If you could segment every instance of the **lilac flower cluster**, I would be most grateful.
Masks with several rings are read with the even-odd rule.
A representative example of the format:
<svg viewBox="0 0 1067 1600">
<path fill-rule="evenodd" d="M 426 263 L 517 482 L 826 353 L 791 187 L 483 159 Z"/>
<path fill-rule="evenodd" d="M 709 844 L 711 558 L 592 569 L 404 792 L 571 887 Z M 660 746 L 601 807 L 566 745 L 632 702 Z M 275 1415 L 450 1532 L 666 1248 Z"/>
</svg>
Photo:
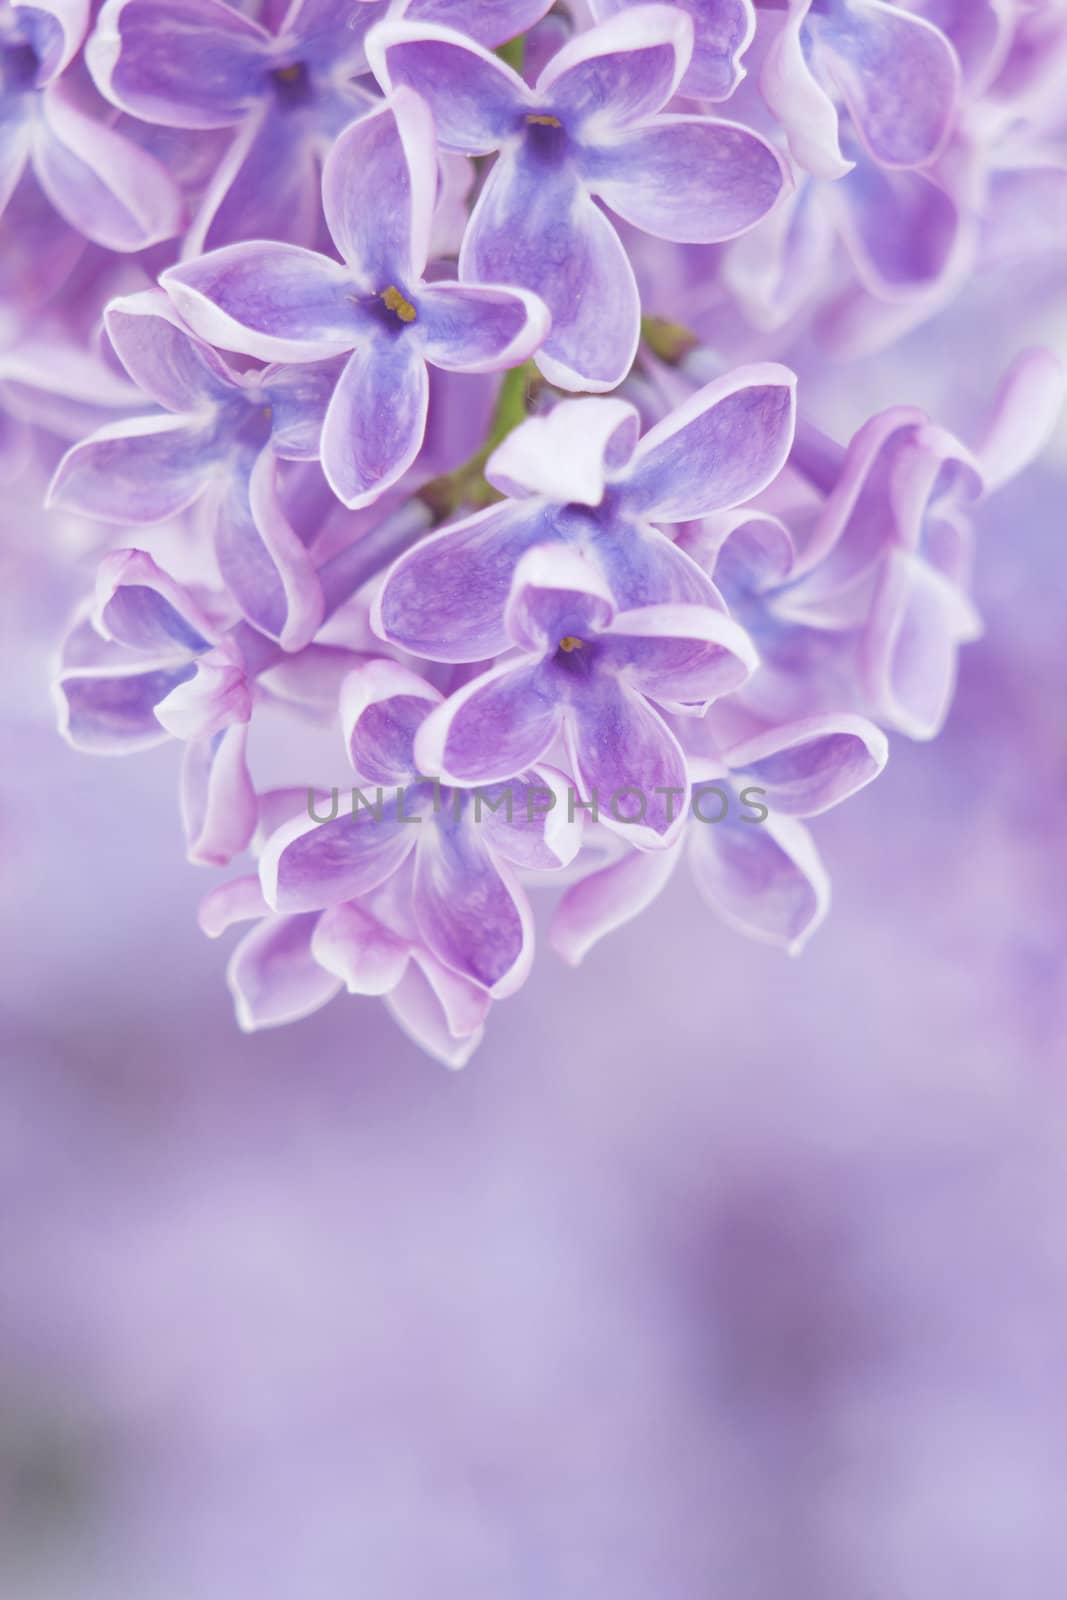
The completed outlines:
<svg viewBox="0 0 1067 1600">
<path fill-rule="evenodd" d="M 740 931 L 797 952 L 827 912 L 828 882 L 807 823 L 878 776 L 892 735 L 931 739 L 949 712 L 958 647 L 980 631 L 970 594 L 973 507 L 1039 450 L 1059 410 L 1063 380 L 1047 351 L 1019 355 L 972 449 L 908 406 L 873 415 L 844 446 L 816 429 L 787 357 L 812 326 L 843 350 L 886 341 L 943 305 L 974 273 L 1016 249 L 1052 258 L 1067 246 L 1067 9 L 1015 0 L 688 0 L 672 4 L 530 0 L 134 0 L 43 0 L 32 7 L 0 1 L 0 474 L 29 455 L 49 475 L 48 506 L 97 549 L 98 583 L 64 639 L 56 690 L 63 733 L 81 750 L 115 754 L 181 741 L 181 812 L 190 860 L 222 868 L 251 851 L 252 867 L 209 892 L 200 919 L 208 935 L 249 922 L 228 969 L 242 1027 L 300 1018 L 341 992 L 378 996 L 425 1050 L 456 1066 L 477 1046 L 491 1003 L 521 985 L 533 959 L 532 886 L 560 889 L 548 943 L 570 963 L 658 895 L 683 854 L 711 911 Z M 692 800 L 709 784 L 727 800 L 713 822 Z M 339 788 L 379 799 L 339 807 Z"/>
</svg>

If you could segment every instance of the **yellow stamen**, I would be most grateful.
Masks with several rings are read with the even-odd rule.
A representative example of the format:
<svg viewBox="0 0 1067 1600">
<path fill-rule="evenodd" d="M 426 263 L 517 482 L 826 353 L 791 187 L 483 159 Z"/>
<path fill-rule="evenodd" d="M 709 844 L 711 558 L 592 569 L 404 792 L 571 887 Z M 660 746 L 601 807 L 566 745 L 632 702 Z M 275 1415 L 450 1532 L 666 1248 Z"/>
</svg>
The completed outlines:
<svg viewBox="0 0 1067 1600">
<path fill-rule="evenodd" d="M 562 126 L 560 120 L 553 115 L 545 114 L 529 114 L 526 118 L 527 124 L 548 126 L 558 128 Z"/>
<path fill-rule="evenodd" d="M 276 69 L 274 73 L 274 77 L 281 82 L 289 83 L 297 81 L 301 76 L 304 70 L 301 64 L 294 64 L 282 68 Z"/>
<path fill-rule="evenodd" d="M 410 324 L 416 320 L 416 309 L 400 292 L 395 286 L 389 286 L 382 294 L 381 298 L 388 309 L 394 312 L 400 321 L 406 324 Z"/>
<path fill-rule="evenodd" d="M 272 420 L 273 410 L 272 405 L 267 404 L 262 407 L 262 416 L 265 421 L 269 422 Z"/>
<path fill-rule="evenodd" d="M 566 653 L 570 653 L 584 647 L 584 641 L 578 637 L 574 636 L 566 636 L 560 640 L 559 649 Z"/>
</svg>

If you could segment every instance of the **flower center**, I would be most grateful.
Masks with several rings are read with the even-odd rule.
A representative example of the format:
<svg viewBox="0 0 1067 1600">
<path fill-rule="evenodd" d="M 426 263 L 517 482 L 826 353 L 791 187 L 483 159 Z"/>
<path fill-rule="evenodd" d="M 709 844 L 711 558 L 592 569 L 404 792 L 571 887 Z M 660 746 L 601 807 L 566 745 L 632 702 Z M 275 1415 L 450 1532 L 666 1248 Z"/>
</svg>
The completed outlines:
<svg viewBox="0 0 1067 1600">
<path fill-rule="evenodd" d="M 578 637 L 573 635 L 569 635 L 562 638 L 559 642 L 558 648 L 565 653 L 569 654 L 584 647 L 584 641 Z"/>
<path fill-rule="evenodd" d="M 0 38 L 0 92 L 20 93 L 34 88 L 40 63 L 37 54 L 32 45 L 16 40 L 6 43 Z"/>
<path fill-rule="evenodd" d="M 311 97 L 311 81 L 305 64 L 297 62 L 272 70 L 269 75 L 277 100 L 283 109 L 289 109 L 306 103 Z"/>
<path fill-rule="evenodd" d="M 410 324 L 416 320 L 416 308 L 404 296 L 397 287 L 391 285 L 382 292 L 380 297 L 389 311 L 393 312 L 401 323 Z"/>
<path fill-rule="evenodd" d="M 540 162 L 555 165 L 563 160 L 569 148 L 567 133 L 560 119 L 551 113 L 528 113 L 525 118 L 526 128 L 525 142 L 528 153 Z"/>
</svg>

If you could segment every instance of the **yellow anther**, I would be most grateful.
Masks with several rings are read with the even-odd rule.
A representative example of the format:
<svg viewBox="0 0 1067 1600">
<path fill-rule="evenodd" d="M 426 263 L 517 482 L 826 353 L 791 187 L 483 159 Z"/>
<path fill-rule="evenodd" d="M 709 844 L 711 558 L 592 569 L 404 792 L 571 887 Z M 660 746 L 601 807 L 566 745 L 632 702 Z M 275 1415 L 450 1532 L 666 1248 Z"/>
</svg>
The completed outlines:
<svg viewBox="0 0 1067 1600">
<path fill-rule="evenodd" d="M 281 82 L 288 83 L 294 82 L 299 80 L 304 70 L 303 66 L 298 63 L 274 70 L 274 77 Z"/>
<path fill-rule="evenodd" d="M 566 653 L 571 653 L 582 648 L 585 642 L 577 636 L 566 636 L 560 640 L 559 649 Z"/>
<path fill-rule="evenodd" d="M 529 114 L 526 118 L 527 124 L 546 126 L 560 128 L 562 125 L 558 118 L 549 114 Z"/>
<path fill-rule="evenodd" d="M 272 404 L 267 404 L 262 407 L 261 414 L 264 420 L 268 422 L 272 421 L 273 411 Z"/>
<path fill-rule="evenodd" d="M 401 322 L 409 324 L 416 320 L 416 309 L 400 292 L 395 286 L 389 286 L 382 294 L 381 298 L 388 309 L 394 312 Z"/>
</svg>

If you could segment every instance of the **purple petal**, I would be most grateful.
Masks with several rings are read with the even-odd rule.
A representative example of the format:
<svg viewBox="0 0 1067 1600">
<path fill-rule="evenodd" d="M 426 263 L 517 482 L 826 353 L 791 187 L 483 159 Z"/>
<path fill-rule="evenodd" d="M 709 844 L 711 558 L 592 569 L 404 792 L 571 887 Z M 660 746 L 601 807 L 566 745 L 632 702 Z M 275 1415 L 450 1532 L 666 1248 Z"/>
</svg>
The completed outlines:
<svg viewBox="0 0 1067 1600">
<path fill-rule="evenodd" d="M 211 624 L 187 590 L 178 583 L 142 550 L 114 550 L 104 557 L 98 569 L 93 623 L 102 636 L 143 654 L 163 659 L 198 654 L 210 647 Z"/>
<path fill-rule="evenodd" d="M 339 815 L 333 820 L 316 823 L 305 812 L 275 832 L 266 843 L 259 864 L 264 895 L 271 906 L 284 912 L 324 908 L 363 895 L 396 873 L 412 849 L 423 823 L 399 821 L 395 799 L 383 802 L 380 821 L 376 812 L 359 805 L 353 817 L 349 795 L 339 796 Z"/>
<path fill-rule="evenodd" d="M 281 7 L 282 18 L 274 24 L 281 36 L 294 40 L 293 52 L 301 61 L 316 64 L 325 74 L 360 76 L 368 71 L 365 50 L 365 36 L 385 9 L 377 0 L 354 5 L 351 0 L 295 0 Z"/>
<path fill-rule="evenodd" d="M 710 118 L 667 116 L 600 147 L 583 161 L 583 170 L 592 191 L 623 219 L 653 236 L 680 242 L 717 242 L 731 239 L 753 227 L 773 208 L 788 180 L 778 155 L 758 134 L 738 125 Z"/>
<path fill-rule="evenodd" d="M 155 707 L 196 670 L 192 661 L 169 667 L 112 674 L 70 671 L 62 673 L 56 687 L 60 732 L 76 749 L 95 754 L 124 754 L 152 747 L 167 741 L 169 735 L 156 718 Z"/>
<path fill-rule="evenodd" d="M 112 347 L 135 383 L 160 405 L 173 412 L 191 412 L 217 400 L 234 390 L 234 375 L 212 348 L 190 334 L 181 323 L 167 297 L 155 289 L 116 298 L 105 307 L 105 324 Z"/>
<path fill-rule="evenodd" d="M 492 1001 L 486 991 L 468 983 L 433 959 L 416 953 L 416 960 L 410 964 L 402 979 L 385 999 L 385 1004 L 401 1028 L 422 1050 L 452 1069 L 464 1066 L 481 1041 L 481 1025 L 472 1024 L 464 1031 L 456 1033 L 456 1023 L 449 1017 L 441 992 L 449 996 L 459 991 L 480 996 L 480 1015 L 484 1017 Z"/>
<path fill-rule="evenodd" d="M 852 716 L 815 717 L 773 729 L 722 750 L 722 758 L 740 784 L 743 779 L 763 789 L 773 813 L 809 817 L 822 813 L 862 789 L 882 771 L 889 756 L 886 737 L 867 719 Z"/>
<path fill-rule="evenodd" d="M 685 821 L 684 801 L 690 789 L 687 764 L 679 743 L 659 714 L 624 682 L 604 675 L 588 681 L 571 697 L 567 741 L 576 779 L 584 797 L 597 800 L 600 820 L 641 848 L 658 848 L 674 840 Z"/>
<path fill-rule="evenodd" d="M 603 137 L 659 111 L 675 93 L 692 55 L 693 33 L 691 17 L 675 5 L 644 5 L 621 13 L 574 37 L 551 59 L 537 81 L 536 91 L 572 132 L 582 131 L 588 141 L 596 135 Z"/>
<path fill-rule="evenodd" d="M 791 575 L 796 556 L 793 540 L 784 522 L 771 514 L 740 509 L 718 514 L 695 526 L 693 534 L 683 536 L 685 550 L 713 575 L 716 587 L 725 595 L 751 595 L 782 586 Z"/>
<path fill-rule="evenodd" d="M 863 160 L 841 185 L 840 229 L 859 276 L 876 297 L 892 299 L 903 295 L 928 294 L 954 272 L 961 249 L 969 243 L 957 201 L 939 184 L 921 172 L 883 170 Z"/>
<path fill-rule="evenodd" d="M 17 15 L 19 33 L 30 42 L 38 60 L 38 66 L 34 81 L 36 86 L 41 87 L 53 80 L 70 64 L 82 43 L 90 17 L 90 0 L 36 0 L 33 5 L 19 3 L 11 7 Z"/>
<path fill-rule="evenodd" d="M 341 692 L 340 716 L 351 763 L 358 776 L 374 784 L 399 786 L 408 782 L 417 771 L 414 754 L 415 735 L 431 709 L 442 701 L 439 693 L 412 670 L 388 659 L 372 660 L 347 675 Z"/>
<path fill-rule="evenodd" d="M 215 534 L 215 549 L 221 577 L 243 615 L 263 632 L 278 640 L 285 651 L 299 651 L 310 643 L 323 619 L 325 604 L 314 561 L 288 521 L 278 496 L 276 457 L 269 446 L 259 453 L 249 475 L 236 471 L 231 475 L 227 492 L 221 500 Z"/>
<path fill-rule="evenodd" d="M 623 482 L 628 505 L 656 521 L 673 522 L 692 520 L 745 502 L 770 484 L 785 464 L 795 429 L 795 375 L 778 364 L 765 363 L 737 369 L 706 385 L 641 439 Z"/>
<path fill-rule="evenodd" d="M 57 211 L 70 225 L 104 248 L 120 252 L 134 252 L 174 236 L 181 230 L 184 208 L 180 192 L 162 164 L 116 130 L 86 115 L 61 84 L 54 85 L 42 95 L 43 113 L 35 124 L 32 160 L 38 181 Z"/>
<path fill-rule="evenodd" d="M 353 282 L 346 267 L 324 256 L 293 245 L 256 241 L 232 245 L 166 270 L 159 280 L 185 321 L 208 343 L 267 361 L 315 361 L 350 351 L 361 328 L 353 303 Z"/>
<path fill-rule="evenodd" d="M 522 650 L 543 655 L 554 655 L 561 639 L 572 635 L 583 641 L 602 633 L 611 623 L 617 609 L 602 575 L 580 549 L 557 542 L 533 548 L 522 556 L 514 575 L 504 617 L 509 636 Z"/>
<path fill-rule="evenodd" d="M 705 901 L 731 927 L 751 937 L 781 946 L 796 955 L 820 924 L 829 906 L 829 881 L 805 826 L 793 818 L 771 816 L 761 824 L 728 818 L 719 823 L 693 822 L 690 826 L 689 861 L 696 885 Z"/>
<path fill-rule="evenodd" d="M 410 20 L 452 28 L 489 47 L 496 47 L 526 32 L 544 17 L 554 0 L 410 0 L 403 13 Z"/>
<path fill-rule="evenodd" d="M 448 783 L 487 784 L 513 777 L 536 764 L 553 743 L 560 725 L 561 709 L 539 662 L 498 666 L 456 692 L 424 721 L 416 741 L 416 758 L 421 772 L 440 776 Z"/>
<path fill-rule="evenodd" d="M 401 86 L 385 106 L 350 125 L 334 143 L 323 169 L 322 198 L 327 224 L 336 247 L 362 288 L 377 295 L 392 286 L 409 293 L 421 278 L 426 264 L 437 181 L 437 166 L 433 124 L 426 104 L 408 89 Z"/>
<path fill-rule="evenodd" d="M 740 62 L 756 31 L 756 14 L 751 0 L 677 0 L 691 17 L 694 27 L 694 45 L 692 58 L 681 87 L 684 93 L 703 100 L 721 101 L 729 98 L 746 74 Z"/>
<path fill-rule="evenodd" d="M 550 324 L 549 310 L 537 296 L 526 291 L 461 283 L 442 282 L 423 287 L 417 295 L 417 324 L 426 360 L 446 370 L 477 373 L 493 371 L 520 364 L 531 356 L 545 340 Z"/>
<path fill-rule="evenodd" d="M 513 992 L 525 979 L 533 957 L 533 932 L 528 903 L 512 875 L 490 860 L 471 822 L 456 827 L 427 829 L 418 840 L 412 905 L 419 932 L 432 953 L 449 968 L 498 997 Z"/>
<path fill-rule="evenodd" d="M 31 308 L 41 305 L 50 298 L 72 273 L 87 246 L 86 238 L 61 218 L 44 192 L 32 168 L 26 166 L 0 217 L 0 299 Z"/>
<path fill-rule="evenodd" d="M 267 90 L 267 66 L 273 41 L 262 27 L 220 0 L 107 0 L 86 50 L 86 59 L 98 88 L 114 104 L 145 121 L 184 128 L 216 128 L 236 124 Z"/>
<path fill-rule="evenodd" d="M 723 602 L 713 583 L 693 559 L 656 528 L 622 522 L 612 532 L 597 540 L 594 548 L 597 561 L 607 580 L 613 597 L 620 610 L 632 610 L 647 606 L 665 604 L 708 607 L 722 611 Z"/>
<path fill-rule="evenodd" d="M 639 421 L 636 409 L 627 401 L 613 398 L 561 401 L 546 416 L 532 416 L 513 429 L 491 455 L 485 469 L 486 479 L 504 494 L 514 497 L 538 495 L 560 504 L 579 503 L 595 507 L 603 500 L 608 469 L 617 469 L 628 460 L 637 441 Z"/>
<path fill-rule="evenodd" d="M 402 86 L 413 89 L 430 108 L 437 139 L 443 148 L 473 155 L 488 153 L 498 148 L 515 130 L 527 108 L 536 109 L 529 90 L 518 75 L 483 47 L 451 29 L 401 21 L 388 21 L 376 28 L 368 38 L 367 55 L 373 72 L 386 93 Z"/>
<path fill-rule="evenodd" d="M 203 897 L 198 908 L 198 923 L 205 936 L 214 940 L 236 923 L 269 916 L 270 910 L 262 896 L 258 876 L 250 874 L 220 884 Z"/>
<path fill-rule="evenodd" d="M 199 201 L 197 212 L 183 242 L 182 258 L 191 260 L 207 251 L 249 239 L 270 239 L 308 247 L 318 243 L 322 230 L 320 188 L 321 151 L 310 133 L 296 126 L 268 100 L 252 110 L 233 135 Z"/>
<path fill-rule="evenodd" d="M 536 360 L 547 380 L 565 389 L 608 390 L 620 383 L 632 365 L 640 333 L 640 301 L 632 267 L 617 234 L 567 166 L 544 166 L 523 147 L 503 153 L 490 173 L 471 218 L 458 265 L 462 280 L 518 285 L 539 295 L 551 312 L 553 326 Z"/>
<path fill-rule="evenodd" d="M 183 416 L 164 415 L 138 418 L 107 425 L 67 452 L 59 464 L 49 490 L 49 504 L 87 516 L 127 525 L 147 525 L 174 516 L 192 504 L 203 492 L 218 469 L 211 422 Z"/>
<path fill-rule="evenodd" d="M 817 178 L 832 181 L 843 177 L 853 166 L 841 150 L 837 109 L 832 100 L 818 80 L 809 64 L 804 37 L 805 22 L 812 0 L 790 0 L 789 13 L 766 55 L 760 78 L 761 93 L 772 113 L 785 129 L 791 154 L 799 165 Z"/>
<path fill-rule="evenodd" d="M 267 918 L 245 936 L 235 948 L 227 969 L 227 980 L 234 997 L 238 1023 L 243 1031 L 249 1032 L 298 1020 L 316 1011 L 341 991 L 341 981 L 318 965 L 311 952 L 311 941 L 317 920 L 315 914 Z"/>
<path fill-rule="evenodd" d="M 877 717 L 913 739 L 931 739 L 941 731 L 954 695 L 959 644 L 976 637 L 980 631 L 978 619 L 964 595 L 926 563 L 905 551 L 895 550 L 885 561 L 863 645 L 865 675 Z"/>
<path fill-rule="evenodd" d="M 403 976 L 409 962 L 410 948 L 408 941 L 393 934 L 371 914 L 355 902 L 344 902 L 322 913 L 313 934 L 311 948 L 316 962 L 343 982 L 349 993 L 368 995 L 383 995 L 394 989 Z"/>
<path fill-rule="evenodd" d="M 251 692 L 246 674 L 225 644 L 198 658 L 193 675 L 180 682 L 156 707 L 157 721 L 174 737 L 184 741 L 209 738 L 237 723 L 248 723 L 252 710 Z"/>
<path fill-rule="evenodd" d="M 826 72 L 846 103 L 862 140 L 874 159 L 883 166 L 908 168 L 928 164 L 936 157 L 952 129 L 960 93 L 960 66 L 956 54 L 942 33 L 923 18 L 877 0 L 853 4 L 837 4 L 824 16 L 810 16 Z"/>
<path fill-rule="evenodd" d="M 751 42 L 756 29 L 756 16 L 751 0 L 676 0 L 679 7 L 690 15 L 694 30 L 693 55 L 681 85 L 682 92 L 697 99 L 719 101 L 728 99 L 746 74 L 739 61 Z M 592 0 L 592 11 L 598 21 L 615 14 L 631 4 L 641 4 L 644 0 Z"/>
<path fill-rule="evenodd" d="M 568 965 L 577 966 L 594 946 L 609 933 L 631 921 L 651 905 L 665 887 L 680 858 L 681 850 L 677 847 L 649 851 L 629 850 L 617 861 L 586 876 L 566 890 L 554 913 L 549 935 L 551 947 Z"/>
<path fill-rule="evenodd" d="M 999 385 L 994 407 L 976 452 L 988 493 L 1008 482 L 1026 467 L 1045 446 L 1063 412 L 1067 379 L 1063 365 L 1051 350 L 1038 347 L 1023 352 L 1014 362 Z"/>
<path fill-rule="evenodd" d="M 17 113 L 12 115 L 0 108 L 0 215 L 1 217 L 24 172 L 30 151 L 32 122 Z"/>
<path fill-rule="evenodd" d="M 371 618 L 377 634 L 411 653 L 436 661 L 481 661 L 503 652 L 510 643 L 503 616 L 515 569 L 522 554 L 533 545 L 553 535 L 541 508 L 507 505 L 491 507 L 421 540 L 396 562 L 377 596 Z"/>
<path fill-rule="evenodd" d="M 225 865 L 248 846 L 256 824 L 257 812 L 256 795 L 246 764 L 247 724 L 237 724 L 211 737 L 189 743 L 184 751 L 180 796 L 188 859 L 196 864 Z"/>
<path fill-rule="evenodd" d="M 428 380 L 425 362 L 417 344 L 403 335 L 373 332 L 351 356 L 340 377 L 327 410 L 322 435 L 322 467 L 332 490 L 350 509 L 368 505 L 399 480 L 418 454 L 425 432 L 428 398 Z"/>
<path fill-rule="evenodd" d="M 272 367 L 262 372 L 260 382 L 271 409 L 271 445 L 281 459 L 296 461 L 317 460 L 320 454 L 322 430 L 326 412 L 343 365 L 340 357 L 325 362 Z"/>
<path fill-rule="evenodd" d="M 542 765 L 530 772 L 498 785 L 489 785 L 474 791 L 474 820 L 488 851 L 515 865 L 533 871 L 554 870 L 571 862 L 581 846 L 582 819 L 568 803 L 569 783 L 556 769 Z"/>
<path fill-rule="evenodd" d="M 700 605 L 658 605 L 620 613 L 603 636 L 621 663 L 625 662 L 627 679 L 639 690 L 667 708 L 679 711 L 691 706 L 705 707 L 721 695 L 733 692 L 746 682 L 759 663 L 755 650 L 743 628 L 725 613 Z"/>
</svg>

